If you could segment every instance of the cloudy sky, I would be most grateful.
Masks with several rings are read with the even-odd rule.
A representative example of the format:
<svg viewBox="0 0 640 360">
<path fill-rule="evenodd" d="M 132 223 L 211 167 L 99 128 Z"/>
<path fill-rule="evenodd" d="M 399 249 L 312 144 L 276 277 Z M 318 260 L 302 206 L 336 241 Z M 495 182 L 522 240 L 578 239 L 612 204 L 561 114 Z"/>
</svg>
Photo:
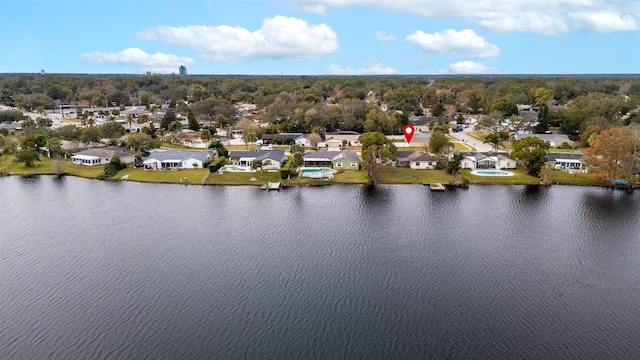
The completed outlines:
<svg viewBox="0 0 640 360">
<path fill-rule="evenodd" d="M 109 73 L 142 74 L 146 72 L 173 73 L 183 64 L 191 74 L 315 75 L 424 74 L 552 74 L 640 73 L 640 0 L 259 0 L 187 0 L 175 1 L 153 0 L 20 0 L 3 3 L 3 18 L 0 24 L 0 72 L 38 72 L 43 69 L 50 73 Z"/>
</svg>

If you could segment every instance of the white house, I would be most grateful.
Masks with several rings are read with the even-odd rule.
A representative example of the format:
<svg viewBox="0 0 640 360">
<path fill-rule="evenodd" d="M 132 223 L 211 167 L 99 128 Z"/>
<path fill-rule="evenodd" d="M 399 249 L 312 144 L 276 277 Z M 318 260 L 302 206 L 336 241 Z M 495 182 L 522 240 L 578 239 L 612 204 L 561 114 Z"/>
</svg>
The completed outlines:
<svg viewBox="0 0 640 360">
<path fill-rule="evenodd" d="M 485 153 L 473 152 L 471 153 L 463 153 L 463 158 L 460 166 L 463 170 L 466 168 L 476 170 L 474 169 L 490 168 L 505 169 L 503 168 L 512 169 L 516 168 L 516 161 L 506 156 L 506 153 Z"/>
<path fill-rule="evenodd" d="M 567 134 L 517 134 L 513 137 L 518 140 L 528 137 L 536 137 L 546 142 L 551 147 L 555 148 L 560 147 L 564 144 L 566 144 L 571 147 L 575 147 L 576 143 L 568 138 Z"/>
<path fill-rule="evenodd" d="M 135 160 L 135 154 L 123 148 L 115 147 L 103 147 L 99 148 L 93 148 L 76 153 L 70 157 L 75 165 L 86 165 L 90 166 L 103 165 L 109 163 L 113 157 L 118 156 L 121 162 L 128 163 L 133 163 Z"/>
<path fill-rule="evenodd" d="M 184 151 L 171 150 L 167 151 L 152 151 L 147 159 L 142 163 L 146 169 L 161 170 L 194 169 L 203 168 L 213 160 L 213 153 L 206 151 Z"/>
<path fill-rule="evenodd" d="M 434 169 L 437 165 L 439 159 L 425 151 L 396 151 L 393 156 L 392 162 L 394 166 L 401 167 L 408 167 L 412 169 Z"/>
<path fill-rule="evenodd" d="M 229 152 L 229 158 L 231 158 L 234 163 L 240 166 L 245 166 L 249 167 L 253 161 L 257 159 L 262 161 L 262 170 L 278 170 L 287 162 L 287 158 L 282 150 L 260 150 L 258 151 L 233 151 Z"/>
</svg>

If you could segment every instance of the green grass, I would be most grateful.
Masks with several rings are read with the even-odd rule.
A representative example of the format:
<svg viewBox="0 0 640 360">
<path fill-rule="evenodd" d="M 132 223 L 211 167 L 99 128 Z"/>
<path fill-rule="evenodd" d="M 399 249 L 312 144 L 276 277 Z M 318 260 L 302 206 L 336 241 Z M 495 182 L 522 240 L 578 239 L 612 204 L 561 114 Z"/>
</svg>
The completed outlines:
<svg viewBox="0 0 640 360">
<path fill-rule="evenodd" d="M 402 167 L 396 167 L 388 165 L 378 167 L 376 175 L 378 182 L 384 184 L 412 184 L 435 183 L 441 183 L 448 184 L 453 182 L 454 178 L 443 170 L 418 170 Z"/>
<path fill-rule="evenodd" d="M 549 152 L 554 153 L 571 153 L 578 152 L 585 153 L 587 148 L 586 147 L 584 148 L 571 148 L 567 149 L 559 148 L 551 148 L 547 151 Z"/>
<path fill-rule="evenodd" d="M 104 171 L 104 166 L 91 166 L 79 165 L 73 164 L 73 162 L 69 160 L 63 162 L 62 168 L 65 173 L 70 175 L 88 178 L 98 178 Z"/>
<path fill-rule="evenodd" d="M 186 184 L 201 184 L 202 179 L 206 173 L 208 169 L 195 169 L 172 171 L 159 171 L 147 170 L 140 168 L 133 168 L 129 167 L 122 170 L 111 179 L 119 180 L 124 176 L 129 175 L 128 180 L 133 181 L 155 183 L 184 183 L 183 179 L 186 178 Z"/>
<path fill-rule="evenodd" d="M 516 175 L 510 176 L 482 176 L 472 175 L 470 169 L 464 169 L 460 170 L 460 175 L 465 178 L 469 179 L 470 184 L 524 184 L 528 185 L 535 184 L 539 184 L 539 178 L 528 175 L 523 168 L 518 167 L 517 169 L 505 169 L 505 171 L 513 172 Z"/>
<path fill-rule="evenodd" d="M 291 183 L 293 185 L 316 185 L 339 184 L 369 184 L 370 180 L 367 171 L 363 170 L 346 170 L 342 171 L 338 171 L 332 180 L 324 179 L 323 180 L 317 179 L 312 179 L 304 177 L 296 177 L 292 178 Z"/>
<path fill-rule="evenodd" d="M 553 184 L 576 185 L 607 185 L 594 174 L 590 173 L 577 173 L 571 174 L 567 172 L 561 171 L 551 171 L 551 180 Z"/>
<path fill-rule="evenodd" d="M 280 180 L 280 176 L 279 172 L 255 171 L 257 172 L 225 172 L 221 175 L 214 173 L 210 174 L 206 182 L 207 185 L 252 185 L 259 186 L 265 184 L 270 181 L 272 182 L 276 182 Z M 257 181 L 251 181 L 250 178 L 255 178 Z M 201 181 L 202 176 L 197 180 Z"/>
</svg>

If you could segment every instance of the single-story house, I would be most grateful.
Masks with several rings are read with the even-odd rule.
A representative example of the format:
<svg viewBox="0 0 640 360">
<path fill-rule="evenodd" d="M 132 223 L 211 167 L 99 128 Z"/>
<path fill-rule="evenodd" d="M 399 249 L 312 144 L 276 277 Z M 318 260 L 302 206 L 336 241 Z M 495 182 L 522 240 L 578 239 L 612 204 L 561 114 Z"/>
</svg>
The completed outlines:
<svg viewBox="0 0 640 360">
<path fill-rule="evenodd" d="M 306 139 L 303 133 L 279 133 L 277 134 L 263 134 L 261 138 L 262 142 L 262 145 L 276 144 L 276 142 L 280 143 L 284 143 L 288 140 L 294 143 L 301 143 L 298 141 L 305 141 L 300 139 Z M 301 145 L 308 146 L 303 144 Z"/>
<path fill-rule="evenodd" d="M 262 161 L 262 170 L 278 170 L 286 163 L 287 159 L 283 150 L 266 150 L 250 151 L 229 151 L 229 157 L 236 165 L 249 167 L 253 161 L 257 159 Z"/>
<path fill-rule="evenodd" d="M 433 155 L 425 151 L 396 151 L 393 156 L 392 161 L 392 165 L 399 167 L 408 167 L 412 169 L 434 169 L 437 164 L 439 159 Z"/>
<path fill-rule="evenodd" d="M 319 147 L 323 146 L 329 151 L 341 151 L 339 150 L 343 148 L 343 141 L 338 139 L 332 138 L 324 141 L 323 143 L 319 144 Z"/>
<path fill-rule="evenodd" d="M 78 152 L 72 155 L 71 158 L 74 164 L 79 165 L 86 165 L 90 166 L 103 165 L 109 163 L 113 157 L 118 156 L 121 162 L 128 163 L 134 163 L 136 154 L 120 147 L 101 147 L 99 148 L 93 148 Z"/>
<path fill-rule="evenodd" d="M 548 162 L 552 169 L 564 171 L 583 172 L 588 172 L 587 165 L 583 159 L 584 155 L 582 152 L 566 153 L 557 153 L 549 152 L 547 155 Z"/>
<path fill-rule="evenodd" d="M 488 152 L 484 153 L 478 152 L 467 152 L 463 154 L 460 166 L 463 169 L 467 168 L 472 170 L 479 169 L 495 168 L 498 169 L 512 169 L 516 168 L 516 161 L 508 157 L 508 153 L 496 152 Z"/>
<path fill-rule="evenodd" d="M 143 161 L 144 168 L 158 170 L 169 170 L 186 169 L 203 168 L 209 164 L 213 159 L 213 153 L 208 151 L 180 151 L 176 150 L 160 151 L 151 151 L 149 157 Z"/>
<path fill-rule="evenodd" d="M 518 140 L 528 137 L 536 137 L 546 142 L 551 147 L 557 148 L 561 147 L 565 144 L 570 147 L 575 147 L 576 143 L 570 139 L 566 134 L 517 134 L 513 137 Z"/>
<path fill-rule="evenodd" d="M 358 147 L 362 145 L 359 142 L 359 138 L 361 134 L 354 132 L 341 132 L 334 134 L 327 134 L 325 137 L 325 143 L 329 143 L 331 141 L 334 143 L 340 142 L 340 146 L 349 146 Z"/>
<path fill-rule="evenodd" d="M 359 170 L 360 168 L 361 161 L 358 155 L 354 151 L 348 150 L 344 150 L 340 151 L 314 151 L 303 155 L 304 163 L 304 167 L 330 167 L 334 169 L 351 170 Z"/>
</svg>

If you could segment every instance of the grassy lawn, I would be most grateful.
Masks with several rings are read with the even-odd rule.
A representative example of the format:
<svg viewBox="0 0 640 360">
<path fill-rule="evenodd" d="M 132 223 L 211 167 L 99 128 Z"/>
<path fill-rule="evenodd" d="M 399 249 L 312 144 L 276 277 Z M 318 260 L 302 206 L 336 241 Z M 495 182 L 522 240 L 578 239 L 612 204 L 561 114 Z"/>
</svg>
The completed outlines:
<svg viewBox="0 0 640 360">
<path fill-rule="evenodd" d="M 370 180 L 368 174 L 365 170 L 347 170 L 343 171 L 339 171 L 335 174 L 334 179 L 330 180 L 324 180 L 312 179 L 304 177 L 294 177 L 291 182 L 292 185 L 316 185 L 339 184 L 366 184 L 370 183 Z"/>
<path fill-rule="evenodd" d="M 571 148 L 567 149 L 557 148 L 551 148 L 547 151 L 549 152 L 554 153 L 576 153 L 578 152 L 585 153 L 587 149 L 586 147 L 584 148 L 574 148 L 576 149 Z"/>
<path fill-rule="evenodd" d="M 470 184 L 539 184 L 539 178 L 528 175 L 523 168 L 518 167 L 517 169 L 505 169 L 505 171 L 513 172 L 516 175 L 512 176 L 480 176 L 472 175 L 470 169 L 464 169 L 460 171 L 461 177 L 469 179 Z"/>
<path fill-rule="evenodd" d="M 448 184 L 453 182 L 453 178 L 451 175 L 447 174 L 445 170 L 418 170 L 402 167 L 395 167 L 387 165 L 388 166 L 380 166 L 377 171 L 376 176 L 379 183 L 388 184 L 412 184 L 435 183 L 441 183 Z"/>
<path fill-rule="evenodd" d="M 62 170 L 66 173 L 75 176 L 83 177 L 88 178 L 98 178 L 104 171 L 104 165 L 99 166 L 95 166 L 75 165 L 72 161 L 68 160 L 63 162 Z"/>
<path fill-rule="evenodd" d="M 271 172 L 263 171 L 261 175 L 260 170 L 255 172 L 225 172 L 221 175 L 214 173 L 210 174 L 206 182 L 207 185 L 253 185 L 260 186 L 270 181 L 272 182 L 276 182 L 280 180 L 280 176 L 279 172 Z M 257 181 L 251 181 L 250 178 L 255 178 Z M 202 175 L 199 180 L 201 182 Z"/>
<path fill-rule="evenodd" d="M 129 176 L 128 180 L 141 182 L 160 183 L 183 183 L 182 179 L 186 177 L 186 183 L 191 184 L 201 184 L 202 179 L 206 173 L 208 169 L 196 169 L 173 171 L 157 171 L 147 170 L 140 168 L 133 168 L 129 167 L 122 170 L 111 179 L 118 180 L 127 175 Z"/>
<path fill-rule="evenodd" d="M 585 173 L 577 173 L 571 174 L 567 172 L 561 171 L 552 171 L 551 175 L 551 179 L 553 184 L 580 185 L 604 185 L 603 181 L 598 178 L 595 174 Z"/>
</svg>

